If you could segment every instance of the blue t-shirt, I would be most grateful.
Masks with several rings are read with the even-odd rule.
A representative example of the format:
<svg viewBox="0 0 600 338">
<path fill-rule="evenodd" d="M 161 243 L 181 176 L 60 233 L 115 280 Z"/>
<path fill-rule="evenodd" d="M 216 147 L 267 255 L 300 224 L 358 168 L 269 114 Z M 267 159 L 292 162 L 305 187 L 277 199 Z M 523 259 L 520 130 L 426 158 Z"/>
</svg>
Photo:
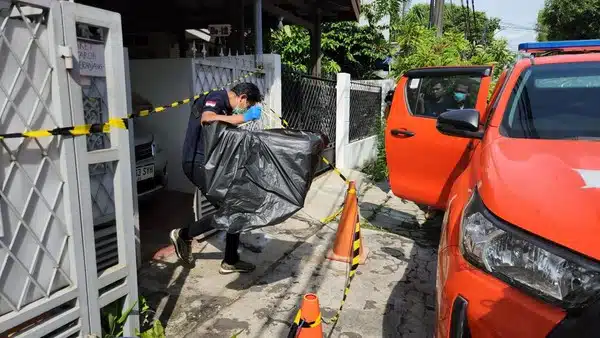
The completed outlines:
<svg viewBox="0 0 600 338">
<path fill-rule="evenodd" d="M 193 105 L 188 124 L 183 149 L 182 164 L 198 162 L 204 164 L 204 145 L 202 137 L 202 126 L 200 122 L 202 114 L 207 111 L 222 115 L 231 115 L 233 110 L 230 104 L 228 95 L 226 90 L 213 91 L 195 101 Z"/>
</svg>

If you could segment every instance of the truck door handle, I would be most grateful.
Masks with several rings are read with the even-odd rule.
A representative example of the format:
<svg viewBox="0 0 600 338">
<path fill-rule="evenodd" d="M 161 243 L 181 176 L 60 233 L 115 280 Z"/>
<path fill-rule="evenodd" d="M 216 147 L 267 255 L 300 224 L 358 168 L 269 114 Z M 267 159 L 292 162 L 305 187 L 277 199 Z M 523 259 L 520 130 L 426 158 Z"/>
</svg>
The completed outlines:
<svg viewBox="0 0 600 338">
<path fill-rule="evenodd" d="M 411 137 L 415 136 L 415 133 L 411 131 L 404 129 L 392 129 L 391 131 L 391 135 L 396 137 L 401 136 L 407 137 Z"/>
</svg>

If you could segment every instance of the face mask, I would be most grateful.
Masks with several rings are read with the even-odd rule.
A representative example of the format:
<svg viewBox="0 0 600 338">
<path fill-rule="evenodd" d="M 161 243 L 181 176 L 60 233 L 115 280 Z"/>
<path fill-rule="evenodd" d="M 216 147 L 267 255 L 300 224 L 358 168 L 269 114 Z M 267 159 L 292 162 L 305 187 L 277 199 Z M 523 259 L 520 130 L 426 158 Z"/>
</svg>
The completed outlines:
<svg viewBox="0 0 600 338">
<path fill-rule="evenodd" d="M 233 109 L 233 113 L 234 115 L 241 114 L 245 113 L 247 110 L 247 108 L 243 108 L 237 107 Z"/>
<path fill-rule="evenodd" d="M 454 96 L 456 100 L 456 101 L 461 102 L 465 101 L 467 95 L 465 94 L 467 93 L 456 92 L 455 91 Z"/>
</svg>

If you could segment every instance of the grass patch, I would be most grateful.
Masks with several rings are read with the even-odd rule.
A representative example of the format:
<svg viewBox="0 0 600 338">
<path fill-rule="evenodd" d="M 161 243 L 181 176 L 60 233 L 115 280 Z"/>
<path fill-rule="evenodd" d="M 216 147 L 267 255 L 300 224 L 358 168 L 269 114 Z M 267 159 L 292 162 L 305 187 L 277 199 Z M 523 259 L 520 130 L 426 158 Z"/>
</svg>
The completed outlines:
<svg viewBox="0 0 600 338">
<path fill-rule="evenodd" d="M 371 223 L 365 220 L 366 221 L 361 222 L 361 229 L 367 229 L 375 231 L 389 233 L 393 233 L 393 232 L 385 228 L 374 225 Z"/>
<path fill-rule="evenodd" d="M 368 217 L 362 217 L 361 226 L 362 227 L 360 228 L 373 230 L 382 232 L 393 233 L 393 232 L 385 228 L 380 227 L 373 224 L 370 222 L 374 221 L 378 213 L 384 208 L 386 203 L 390 200 L 391 197 L 387 196 L 385 200 L 380 204 L 373 208 L 370 216 Z"/>
<path fill-rule="evenodd" d="M 385 126 L 384 122 L 380 120 L 376 126 L 377 132 L 377 157 L 373 160 L 369 162 L 363 167 L 362 172 L 368 175 L 370 179 L 376 182 L 379 182 L 387 179 L 388 175 L 388 170 L 386 157 L 385 140 Z"/>
</svg>

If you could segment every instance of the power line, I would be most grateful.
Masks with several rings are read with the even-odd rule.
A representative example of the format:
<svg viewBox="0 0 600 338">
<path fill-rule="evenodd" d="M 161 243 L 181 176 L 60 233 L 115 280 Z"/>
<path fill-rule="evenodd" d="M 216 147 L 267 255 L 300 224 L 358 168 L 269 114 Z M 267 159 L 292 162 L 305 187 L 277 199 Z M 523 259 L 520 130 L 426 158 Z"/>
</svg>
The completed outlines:
<svg viewBox="0 0 600 338">
<path fill-rule="evenodd" d="M 468 0 L 467 0 L 467 4 L 466 15 L 467 15 L 465 23 L 466 24 L 465 37 L 467 40 L 471 41 L 470 38 L 471 34 L 470 33 L 470 23 L 469 25 L 470 17 L 468 6 Z M 465 7 L 464 2 L 465 1 L 461 0 L 461 8 L 464 13 L 465 11 Z"/>
<path fill-rule="evenodd" d="M 472 4 L 473 20 L 473 32 L 476 33 L 477 31 L 477 27 L 476 14 L 474 0 L 471 0 Z M 468 0 L 467 1 L 468 3 Z"/>
<path fill-rule="evenodd" d="M 536 27 L 530 27 L 513 24 L 502 22 L 500 22 L 500 27 L 501 29 L 510 30 L 530 31 L 534 31 L 538 32 L 543 31 L 543 30 Z"/>
<path fill-rule="evenodd" d="M 513 23 L 505 21 L 506 20 L 500 20 L 501 22 L 506 24 L 520 26 L 524 26 L 529 27 L 536 26 L 537 23 L 535 23 L 529 22 L 525 24 L 527 25 Z"/>
<path fill-rule="evenodd" d="M 527 30 L 538 30 L 540 29 L 534 26 L 527 26 L 511 23 L 503 21 L 500 21 L 500 25 L 503 26 L 516 29 Z"/>
</svg>

